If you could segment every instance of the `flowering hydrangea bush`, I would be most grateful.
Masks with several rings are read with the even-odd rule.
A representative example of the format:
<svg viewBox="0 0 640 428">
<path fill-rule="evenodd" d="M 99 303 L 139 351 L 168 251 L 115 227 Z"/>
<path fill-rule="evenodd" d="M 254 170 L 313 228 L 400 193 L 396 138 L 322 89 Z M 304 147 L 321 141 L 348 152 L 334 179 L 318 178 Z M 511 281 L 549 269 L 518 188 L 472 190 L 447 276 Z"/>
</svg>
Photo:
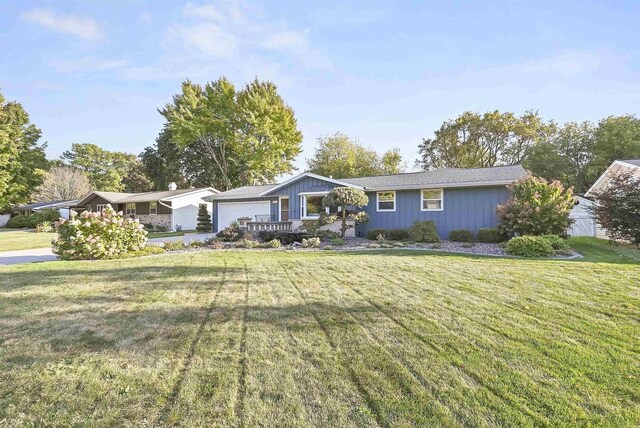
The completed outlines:
<svg viewBox="0 0 640 428">
<path fill-rule="evenodd" d="M 137 219 L 124 218 L 122 212 L 115 212 L 110 206 L 100 212 L 94 212 L 86 211 L 77 216 L 73 211 L 70 220 L 60 219 L 56 224 L 58 238 L 53 241 L 53 252 L 65 260 L 114 258 L 123 254 L 140 250 L 145 247 L 147 239 L 147 233 Z"/>
</svg>

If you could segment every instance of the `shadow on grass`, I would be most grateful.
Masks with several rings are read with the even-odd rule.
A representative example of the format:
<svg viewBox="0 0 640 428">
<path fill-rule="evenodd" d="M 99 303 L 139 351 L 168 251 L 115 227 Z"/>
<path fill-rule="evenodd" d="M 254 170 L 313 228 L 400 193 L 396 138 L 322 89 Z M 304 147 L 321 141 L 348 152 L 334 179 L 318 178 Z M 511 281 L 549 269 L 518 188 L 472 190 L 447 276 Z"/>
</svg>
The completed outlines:
<svg viewBox="0 0 640 428">
<path fill-rule="evenodd" d="M 6 368 L 47 362 L 61 358 L 77 358 L 89 354 L 111 356 L 123 352 L 151 356 L 169 352 L 177 352 L 186 342 L 190 341 L 204 318 L 209 307 L 202 305 L 181 307 L 155 308 L 136 310 L 132 308 L 112 310 L 87 307 L 78 311 L 59 311 L 36 317 L 27 316 L 19 320 L 13 320 L 0 335 L 0 344 L 8 340 L 14 345 L 21 342 L 19 349 L 27 350 L 13 356 L 8 348 L 9 357 L 0 364 Z M 311 314 L 316 312 L 330 330 L 350 330 L 358 327 L 358 322 L 344 314 L 368 313 L 376 314 L 378 309 L 366 304 L 349 306 L 319 303 L 280 306 L 258 305 L 247 305 L 247 322 L 253 329 L 262 330 L 261 324 L 265 324 L 280 327 L 283 332 L 304 332 L 321 329 Z M 229 323 L 240 325 L 242 321 L 244 307 L 236 302 L 227 304 L 215 305 L 205 332 L 200 334 L 209 335 Z M 233 349 L 240 339 L 240 330 L 237 338 L 229 346 Z M 404 313 L 404 309 L 392 307 L 394 313 Z M 375 317 L 368 317 L 370 324 L 375 324 Z M 223 346 L 219 343 L 210 343 L 212 347 Z M 87 303 L 93 299 L 87 297 Z"/>
<path fill-rule="evenodd" d="M 108 268 L 103 269 L 97 268 L 91 268 L 90 262 L 82 262 L 87 263 L 86 268 L 75 267 L 67 269 L 61 269 L 57 268 L 44 270 L 31 270 L 7 273 L 3 273 L 0 279 L 0 291 L 7 291 L 44 285 L 51 286 L 57 286 L 65 283 L 90 282 L 97 278 L 102 283 L 145 283 L 161 285 L 170 279 L 172 285 L 178 282 L 192 282 L 201 277 L 219 278 L 225 270 L 229 274 L 244 271 L 240 268 L 212 266 L 171 265 L 168 259 L 166 265 L 154 265 L 148 266 Z"/>
</svg>

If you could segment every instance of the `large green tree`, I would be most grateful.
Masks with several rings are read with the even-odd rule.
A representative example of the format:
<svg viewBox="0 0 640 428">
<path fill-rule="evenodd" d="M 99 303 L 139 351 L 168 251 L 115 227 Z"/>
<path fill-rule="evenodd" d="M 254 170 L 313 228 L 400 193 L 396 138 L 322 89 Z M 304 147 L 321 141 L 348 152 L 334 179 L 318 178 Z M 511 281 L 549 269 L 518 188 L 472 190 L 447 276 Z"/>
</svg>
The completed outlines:
<svg viewBox="0 0 640 428">
<path fill-rule="evenodd" d="M 220 189 L 225 187 L 225 183 L 216 172 L 216 168 L 208 156 L 202 156 L 207 152 L 202 142 L 197 141 L 184 147 L 179 147 L 172 138 L 171 130 L 165 126 L 158 136 L 154 145 L 145 148 L 140 157 L 146 174 L 153 183 L 153 188 L 157 190 L 165 190 L 170 182 L 175 182 L 180 188 L 189 187 L 205 187 L 212 186 Z"/>
<path fill-rule="evenodd" d="M 502 113 L 495 111 L 482 114 L 467 111 L 455 119 L 444 122 L 440 128 L 435 133 L 435 137 L 431 139 L 424 139 L 419 148 L 419 154 L 420 158 L 416 165 L 425 170 L 449 167 L 486 167 L 498 165 L 509 165 L 522 163 L 526 159 L 532 148 L 536 143 L 546 140 L 548 135 L 554 132 L 555 127 L 554 123 L 545 123 L 536 112 L 527 112 L 519 117 L 510 112 Z"/>
<path fill-rule="evenodd" d="M 346 178 L 387 174 L 393 174 L 402 172 L 403 168 L 402 158 L 398 149 L 389 150 L 381 156 L 376 151 L 368 149 L 358 142 L 339 132 L 332 135 L 318 137 L 317 146 L 313 157 L 307 161 L 309 172 L 335 178 Z"/>
<path fill-rule="evenodd" d="M 592 166 L 595 141 L 595 128 L 591 122 L 578 123 L 574 122 L 568 122 L 561 127 L 545 141 L 534 146 L 523 165 L 535 175 L 550 180 L 557 180 L 561 182 L 567 187 L 573 187 L 576 193 L 583 194 L 595 180 L 599 174 Z"/>
<path fill-rule="evenodd" d="M 215 175 L 211 183 L 220 182 L 217 188 L 228 189 L 239 186 L 272 182 L 277 176 L 294 171 L 293 161 L 301 150 L 302 133 L 298 130 L 293 110 L 284 102 L 273 83 L 254 80 L 238 92 L 229 80 L 224 77 L 203 86 L 186 81 L 182 84 L 182 92 L 173 97 L 173 102 L 167 105 L 161 111 L 166 120 L 174 142 L 179 148 L 184 149 L 196 145 L 202 149 L 201 158 L 214 167 Z"/>
<path fill-rule="evenodd" d="M 127 173 L 129 169 L 137 160 L 136 156 L 128 153 L 106 150 L 94 144 L 73 144 L 71 150 L 65 151 L 61 157 L 64 163 L 86 173 L 88 177 L 93 190 L 103 191 L 120 192 L 125 190 Z"/>
<path fill-rule="evenodd" d="M 640 119 L 633 115 L 626 115 L 622 116 L 610 116 L 600 120 L 594 134 L 594 158 L 592 167 L 599 176 L 614 160 L 629 159 L 636 159 L 640 158 Z"/>
<path fill-rule="evenodd" d="M 36 187 L 42 183 L 44 174 L 48 166 L 45 153 L 46 144 L 37 144 L 42 132 L 31 122 L 28 115 L 20 103 L 14 102 L 7 102 L 0 92 L 0 211 L 8 211 L 11 206 L 28 201 L 31 193 Z"/>
</svg>

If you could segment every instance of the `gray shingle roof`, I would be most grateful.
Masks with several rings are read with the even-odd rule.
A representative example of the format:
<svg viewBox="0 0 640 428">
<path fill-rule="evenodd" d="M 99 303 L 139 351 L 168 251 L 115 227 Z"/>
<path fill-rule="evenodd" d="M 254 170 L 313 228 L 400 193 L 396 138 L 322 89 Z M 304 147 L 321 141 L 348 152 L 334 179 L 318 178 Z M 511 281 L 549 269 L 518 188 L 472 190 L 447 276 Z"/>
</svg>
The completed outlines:
<svg viewBox="0 0 640 428">
<path fill-rule="evenodd" d="M 388 175 L 340 179 L 340 181 L 363 187 L 366 190 L 386 190 L 429 187 L 463 187 L 477 185 L 506 184 L 517 180 L 527 175 L 527 171 L 519 165 L 505 166 L 481 168 L 447 168 L 438 170 Z M 240 187 L 205 198 L 207 200 L 254 198 L 260 197 L 260 194 L 278 185 L 272 183 L 271 185 L 249 186 Z"/>
<path fill-rule="evenodd" d="M 208 188 L 192 188 L 190 189 L 180 189 L 169 191 L 160 191 L 143 193 L 131 194 L 117 201 L 120 203 L 133 202 L 147 202 L 154 201 L 163 200 L 184 194 L 190 193 L 198 191 L 210 189 Z"/>
<path fill-rule="evenodd" d="M 211 196 L 204 198 L 205 200 L 224 199 L 239 199 L 259 197 L 260 193 L 264 192 L 278 185 L 276 183 L 267 185 L 245 186 L 233 189 Z"/>
<path fill-rule="evenodd" d="M 366 189 L 403 188 L 430 186 L 464 187 L 469 185 L 488 184 L 500 184 L 515 181 L 527 175 L 527 171 L 519 165 L 506 166 L 479 168 L 447 168 L 436 170 L 401 174 L 342 179 L 342 181 L 362 186 Z"/>
<path fill-rule="evenodd" d="M 637 166 L 640 166 L 640 159 L 628 159 L 626 160 L 621 160 L 621 162 L 623 162 Z"/>
</svg>

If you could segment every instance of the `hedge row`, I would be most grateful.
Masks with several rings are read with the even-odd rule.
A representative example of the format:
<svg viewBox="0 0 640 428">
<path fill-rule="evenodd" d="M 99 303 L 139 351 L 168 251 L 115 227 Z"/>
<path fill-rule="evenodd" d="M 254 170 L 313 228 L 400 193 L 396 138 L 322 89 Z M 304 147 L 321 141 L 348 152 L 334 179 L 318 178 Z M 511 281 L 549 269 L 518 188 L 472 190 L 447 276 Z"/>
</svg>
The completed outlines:
<svg viewBox="0 0 640 428">
<path fill-rule="evenodd" d="M 424 222 L 418 222 L 408 229 L 391 229 L 375 228 L 367 230 L 367 239 L 373 240 L 377 240 L 381 237 L 386 240 L 399 241 L 410 239 L 420 242 L 439 242 L 439 238 L 436 240 L 437 232 L 435 225 L 431 220 Z M 472 242 L 474 241 L 484 243 L 497 243 L 506 241 L 508 239 L 496 228 L 482 228 L 478 230 L 474 240 L 473 232 L 467 229 L 460 229 L 452 230 L 449 234 L 449 240 L 456 242 Z M 412 230 L 416 233 L 423 235 L 428 228 L 428 237 L 423 236 L 419 239 L 428 239 L 428 241 L 420 241 L 412 237 Z"/>
</svg>

